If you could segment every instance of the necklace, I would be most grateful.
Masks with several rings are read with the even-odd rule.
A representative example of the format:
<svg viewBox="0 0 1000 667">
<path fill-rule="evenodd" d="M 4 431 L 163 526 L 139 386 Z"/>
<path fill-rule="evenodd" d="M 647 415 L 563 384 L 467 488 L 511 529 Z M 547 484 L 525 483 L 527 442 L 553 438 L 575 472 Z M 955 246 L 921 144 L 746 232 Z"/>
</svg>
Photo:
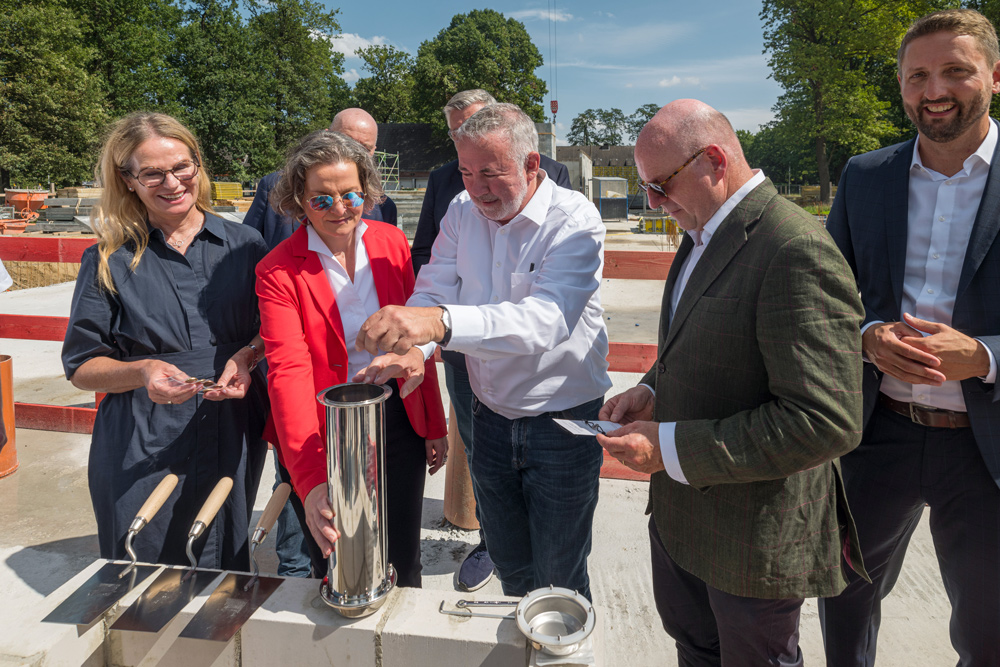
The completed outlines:
<svg viewBox="0 0 1000 667">
<path fill-rule="evenodd" d="M 179 241 L 175 241 L 169 238 L 166 240 L 168 244 L 176 249 L 180 249 L 193 235 L 200 231 L 203 225 L 199 225 L 198 228 L 192 231 Z"/>
</svg>

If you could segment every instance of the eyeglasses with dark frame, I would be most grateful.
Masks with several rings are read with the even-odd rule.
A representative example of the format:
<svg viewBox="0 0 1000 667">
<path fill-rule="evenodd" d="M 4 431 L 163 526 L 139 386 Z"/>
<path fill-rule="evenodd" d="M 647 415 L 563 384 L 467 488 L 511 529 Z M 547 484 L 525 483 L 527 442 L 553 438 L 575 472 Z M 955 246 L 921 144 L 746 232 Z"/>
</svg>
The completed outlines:
<svg viewBox="0 0 1000 667">
<path fill-rule="evenodd" d="M 317 211 L 325 211 L 333 207 L 337 202 L 346 200 L 350 209 L 364 205 L 364 198 L 356 192 L 348 192 L 341 196 L 336 197 L 329 195 L 317 195 L 307 200 L 307 203 L 312 210 Z"/>
<path fill-rule="evenodd" d="M 179 182 L 187 182 L 194 178 L 199 172 L 200 162 L 196 159 L 179 162 L 171 169 L 166 170 L 150 168 L 140 170 L 138 174 L 133 174 L 123 167 L 119 169 L 122 173 L 134 179 L 146 188 L 152 188 L 160 186 L 164 181 L 168 173 L 173 175 Z"/>
<path fill-rule="evenodd" d="M 707 150 L 707 147 L 699 150 L 695 153 L 676 170 L 665 179 L 659 182 L 653 183 L 640 180 L 638 186 L 648 193 L 648 189 L 651 189 L 658 194 L 662 196 L 667 196 L 664 187 L 687 166 Z"/>
</svg>

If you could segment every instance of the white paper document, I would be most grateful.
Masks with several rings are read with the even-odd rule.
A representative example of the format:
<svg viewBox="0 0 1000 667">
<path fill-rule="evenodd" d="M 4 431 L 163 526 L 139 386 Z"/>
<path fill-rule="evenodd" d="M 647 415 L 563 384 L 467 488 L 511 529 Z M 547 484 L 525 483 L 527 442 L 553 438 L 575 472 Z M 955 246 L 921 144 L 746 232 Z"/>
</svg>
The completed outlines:
<svg viewBox="0 0 1000 667">
<path fill-rule="evenodd" d="M 556 418 L 552 420 L 569 433 L 576 435 L 590 436 L 600 434 L 607 434 L 622 427 L 621 425 L 613 422 L 607 421 L 577 420 L 569 420 Z"/>
</svg>

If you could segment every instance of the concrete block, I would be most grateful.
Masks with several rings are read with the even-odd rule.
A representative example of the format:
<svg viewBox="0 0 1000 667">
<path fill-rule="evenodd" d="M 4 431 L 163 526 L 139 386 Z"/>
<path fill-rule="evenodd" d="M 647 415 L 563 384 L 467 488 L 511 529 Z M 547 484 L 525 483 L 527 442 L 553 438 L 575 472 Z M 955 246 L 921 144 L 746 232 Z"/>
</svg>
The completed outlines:
<svg viewBox="0 0 1000 667">
<path fill-rule="evenodd" d="M 438 613 L 443 600 L 446 609 L 455 609 L 458 599 L 475 599 L 475 594 L 405 588 L 400 590 L 391 608 L 387 610 L 388 618 L 381 632 L 382 667 L 435 667 L 458 665 L 465 667 L 524 667 L 527 663 L 529 650 L 526 641 L 513 620 L 474 617 L 466 618 Z M 513 606 L 484 610 L 490 613 L 506 614 L 515 610 Z M 506 599 L 516 603 L 518 599 L 491 596 L 487 599 Z"/>
<path fill-rule="evenodd" d="M 107 628 L 106 646 L 108 667 L 152 667 L 156 665 L 182 665 L 186 667 L 237 667 L 239 663 L 239 644 L 235 637 L 227 643 L 181 638 L 179 635 L 221 581 L 225 574 L 220 572 L 216 579 L 208 585 L 204 591 L 192 600 L 162 629 L 156 633 L 114 630 L 110 627 L 120 614 L 141 595 L 141 590 L 132 591 L 107 616 Z M 150 584 L 156 579 L 155 575 L 144 582 Z"/>
<path fill-rule="evenodd" d="M 53 610 L 103 565 L 103 561 L 93 563 L 46 597 L 38 598 L 25 591 L 5 591 L 4 598 L 7 603 L 0 613 L 3 631 L 0 641 L 0 665 L 30 665 L 34 667 L 45 667 L 59 665 L 103 665 L 105 656 L 103 644 L 103 624 L 100 618 L 89 626 L 82 626 L 46 623 L 41 620 Z"/>
<path fill-rule="evenodd" d="M 392 591 L 381 608 L 370 616 L 358 619 L 346 619 L 323 602 L 319 595 L 320 581 L 316 579 L 287 578 L 247 622 L 240 631 L 242 650 L 242 667 L 273 667 L 277 665 L 329 665 L 333 667 L 376 667 L 376 631 L 399 588 Z"/>
</svg>

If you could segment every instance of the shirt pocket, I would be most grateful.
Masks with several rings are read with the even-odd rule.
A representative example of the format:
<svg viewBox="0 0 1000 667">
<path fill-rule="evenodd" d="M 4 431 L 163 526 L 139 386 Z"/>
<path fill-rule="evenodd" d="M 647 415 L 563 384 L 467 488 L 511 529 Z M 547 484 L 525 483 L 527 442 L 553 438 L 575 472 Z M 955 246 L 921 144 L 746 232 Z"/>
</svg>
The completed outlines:
<svg viewBox="0 0 1000 667">
<path fill-rule="evenodd" d="M 524 273 L 512 273 L 510 277 L 511 286 L 510 295 L 510 301 L 516 303 L 520 301 L 529 295 L 534 282 L 535 276 L 535 272 L 528 272 Z"/>
</svg>

